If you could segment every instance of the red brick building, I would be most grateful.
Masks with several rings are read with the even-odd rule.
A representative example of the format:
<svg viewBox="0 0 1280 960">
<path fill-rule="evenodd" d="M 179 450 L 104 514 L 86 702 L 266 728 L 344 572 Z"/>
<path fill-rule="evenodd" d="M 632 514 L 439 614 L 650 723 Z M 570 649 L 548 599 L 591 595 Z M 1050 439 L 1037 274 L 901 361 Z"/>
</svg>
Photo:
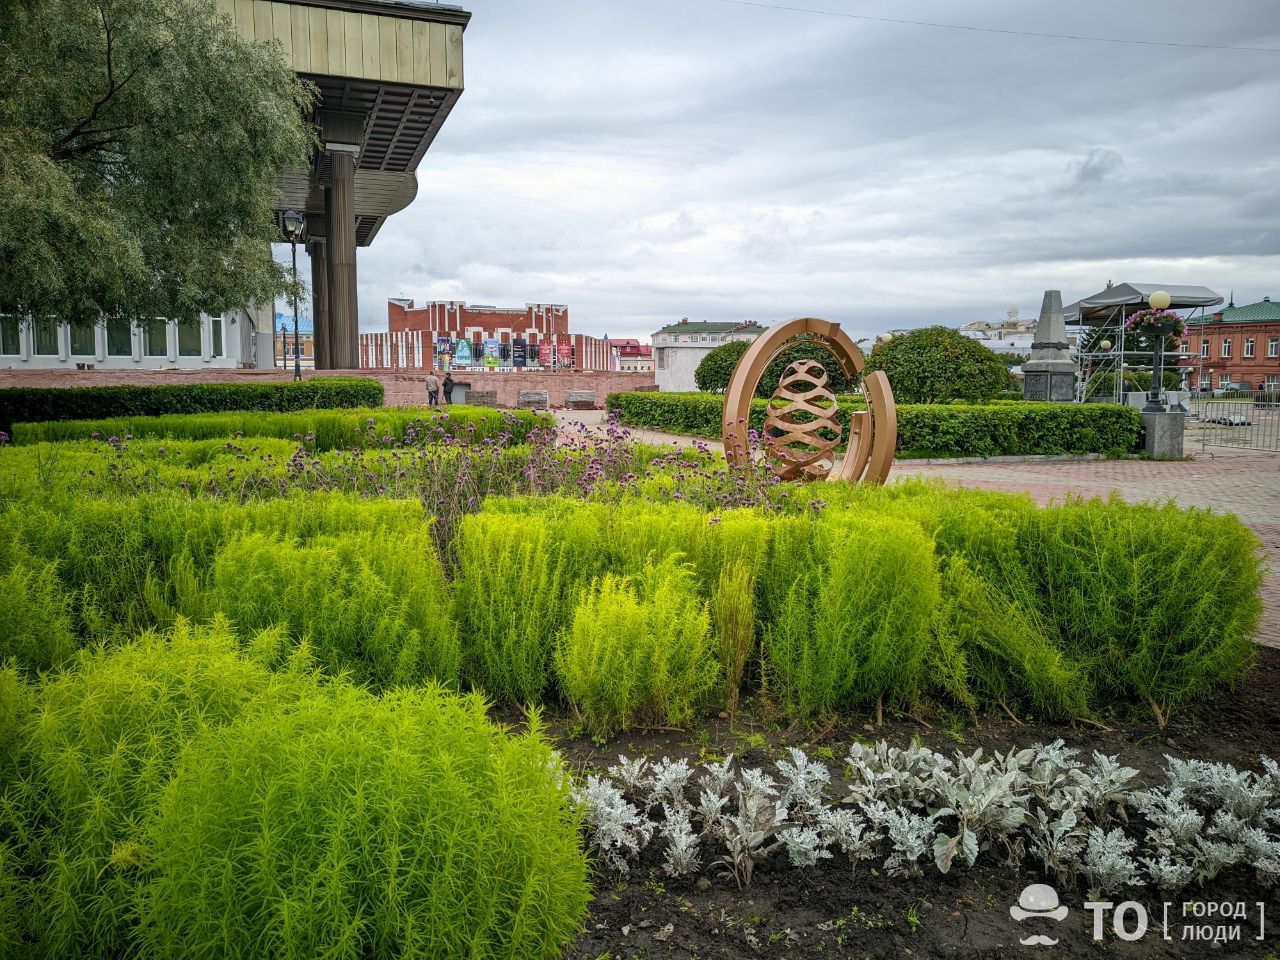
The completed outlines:
<svg viewBox="0 0 1280 960">
<path fill-rule="evenodd" d="M 1228 389 L 1257 390 L 1280 390 L 1280 305 L 1266 297 L 1260 302 L 1239 307 L 1231 304 L 1213 315 L 1187 322 L 1180 347 L 1186 356 L 1180 366 L 1189 373 L 1188 386 L 1205 390 Z"/>
<path fill-rule="evenodd" d="M 436 301 L 416 307 L 413 300 L 392 299 L 388 301 L 388 332 L 360 335 L 360 368 L 382 370 L 442 368 L 447 364 L 457 368 L 610 370 L 609 341 L 569 332 L 568 306 L 556 304 L 527 304 L 522 308 L 471 305 L 456 301 Z"/>
<path fill-rule="evenodd" d="M 614 355 L 614 369 L 623 372 L 650 372 L 654 370 L 652 346 L 647 344 L 642 344 L 638 339 L 608 340 Z"/>
</svg>

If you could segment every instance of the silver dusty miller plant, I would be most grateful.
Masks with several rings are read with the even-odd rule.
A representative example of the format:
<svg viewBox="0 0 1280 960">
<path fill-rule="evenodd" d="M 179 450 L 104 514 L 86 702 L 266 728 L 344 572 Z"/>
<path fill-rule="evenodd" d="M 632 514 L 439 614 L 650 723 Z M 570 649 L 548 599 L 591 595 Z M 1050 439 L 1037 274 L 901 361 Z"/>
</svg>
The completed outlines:
<svg viewBox="0 0 1280 960">
<path fill-rule="evenodd" d="M 832 791 L 830 769 L 793 747 L 776 765 L 776 777 L 760 769 L 735 769 L 732 757 L 694 769 L 684 760 L 619 759 L 605 778 L 590 776 L 571 792 L 590 841 L 605 866 L 625 874 L 655 837 L 661 841 L 663 870 L 675 878 L 708 866 L 748 887 L 758 866 L 776 854 L 795 869 L 810 869 L 825 861 L 874 864 L 893 876 L 919 876 L 929 862 L 943 874 L 993 857 L 1015 870 L 1027 856 L 1064 884 L 1081 878 L 1095 898 L 1145 883 L 1171 894 L 1193 883 L 1203 884 L 1233 868 L 1252 868 L 1261 887 L 1270 888 L 1280 879 L 1280 765 L 1263 756 L 1259 773 L 1210 762 L 1166 757 L 1165 784 L 1143 788 L 1136 770 L 1098 752 L 1086 760 L 1061 740 L 1003 754 L 957 753 L 951 759 L 922 746 L 852 745 L 846 759 L 847 791 Z"/>
</svg>

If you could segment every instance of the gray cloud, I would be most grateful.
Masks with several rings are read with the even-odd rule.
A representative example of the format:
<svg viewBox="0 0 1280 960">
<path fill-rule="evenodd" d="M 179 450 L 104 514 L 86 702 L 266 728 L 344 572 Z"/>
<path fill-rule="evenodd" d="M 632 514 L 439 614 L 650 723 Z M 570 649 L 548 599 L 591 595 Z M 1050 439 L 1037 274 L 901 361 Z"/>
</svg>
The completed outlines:
<svg viewBox="0 0 1280 960">
<path fill-rule="evenodd" d="M 468 88 L 421 165 L 419 197 L 359 255 L 361 327 L 384 328 L 387 296 L 510 304 L 568 302 L 575 330 L 642 337 L 675 317 L 774 320 L 803 313 L 830 314 L 866 337 L 889 327 L 998 317 L 1015 304 L 1031 315 L 1049 286 L 1070 299 L 1096 291 L 1108 280 L 1208 284 L 1243 301 L 1280 293 L 1280 138 L 1273 104 L 1280 101 L 1280 54 L 1119 45 L 953 31 L 787 13 L 699 0 L 510 3 L 476 0 L 465 38 Z M 1280 48 L 1280 10 L 1272 0 L 1240 0 L 1228 6 L 1181 5 L 1176 19 L 1159 0 L 1030 5 L 1012 0 L 980 0 L 961 6 L 939 0 L 814 0 L 826 9 L 1034 31 Z"/>
</svg>

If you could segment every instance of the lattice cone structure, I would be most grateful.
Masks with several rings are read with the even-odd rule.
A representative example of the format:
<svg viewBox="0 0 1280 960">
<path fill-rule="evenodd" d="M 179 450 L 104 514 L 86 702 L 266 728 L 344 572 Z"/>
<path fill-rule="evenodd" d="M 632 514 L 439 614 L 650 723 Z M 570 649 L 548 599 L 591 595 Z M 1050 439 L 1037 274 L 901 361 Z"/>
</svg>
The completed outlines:
<svg viewBox="0 0 1280 960">
<path fill-rule="evenodd" d="M 823 480 L 829 475 L 835 463 L 835 451 L 842 437 L 841 427 L 836 418 L 836 403 L 825 368 L 814 360 L 801 360 L 787 366 L 769 402 L 769 411 L 764 422 L 764 442 L 775 473 L 781 480 Z"/>
</svg>

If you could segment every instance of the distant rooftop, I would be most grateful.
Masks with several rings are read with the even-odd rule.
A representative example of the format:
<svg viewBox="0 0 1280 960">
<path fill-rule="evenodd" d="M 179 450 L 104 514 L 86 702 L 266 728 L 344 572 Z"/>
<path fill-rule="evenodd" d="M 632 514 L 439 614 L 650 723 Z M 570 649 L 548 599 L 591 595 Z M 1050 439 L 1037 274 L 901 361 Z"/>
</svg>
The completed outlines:
<svg viewBox="0 0 1280 960">
<path fill-rule="evenodd" d="M 738 322 L 693 322 L 684 320 L 659 329 L 655 334 L 700 334 L 742 332 L 764 333 L 764 328 L 754 321 Z"/>
<path fill-rule="evenodd" d="M 1207 315 L 1203 318 L 1203 322 L 1218 321 L 1225 323 L 1240 322 L 1275 322 L 1280 321 L 1280 303 L 1273 302 L 1270 297 L 1264 297 L 1260 302 L 1237 307 L 1232 304 L 1213 314 L 1211 318 Z M 1191 322 L 1200 322 L 1202 318 L 1197 318 Z"/>
</svg>

